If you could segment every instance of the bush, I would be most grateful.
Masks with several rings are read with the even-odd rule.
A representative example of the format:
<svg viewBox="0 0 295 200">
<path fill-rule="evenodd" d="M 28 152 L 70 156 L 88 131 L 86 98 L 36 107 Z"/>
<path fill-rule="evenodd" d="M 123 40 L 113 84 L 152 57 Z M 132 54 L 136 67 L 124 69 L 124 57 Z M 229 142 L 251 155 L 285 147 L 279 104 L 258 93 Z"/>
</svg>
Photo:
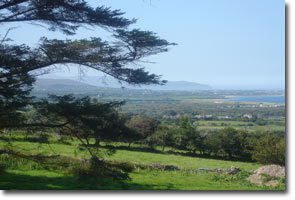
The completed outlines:
<svg viewBox="0 0 295 200">
<path fill-rule="evenodd" d="M 251 144 L 252 149 L 251 154 L 252 159 L 264 164 L 274 164 L 285 165 L 285 139 L 277 135 L 271 134 L 265 134 L 267 133 L 259 135 L 258 138 L 256 138 L 252 139 Z"/>
<path fill-rule="evenodd" d="M 232 182 L 239 183 L 243 185 L 246 185 L 251 184 L 245 180 L 252 174 L 250 172 L 242 170 L 234 175 L 222 174 L 216 174 L 211 177 L 211 180 L 217 182 L 225 183 L 226 182 Z"/>
</svg>

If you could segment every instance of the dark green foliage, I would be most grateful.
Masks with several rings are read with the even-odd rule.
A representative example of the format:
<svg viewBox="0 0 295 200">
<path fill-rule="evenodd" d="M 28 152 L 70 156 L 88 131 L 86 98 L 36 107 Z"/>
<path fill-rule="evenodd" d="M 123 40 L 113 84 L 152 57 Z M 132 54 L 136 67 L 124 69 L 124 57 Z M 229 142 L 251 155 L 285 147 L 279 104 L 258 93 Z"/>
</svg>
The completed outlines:
<svg viewBox="0 0 295 200">
<path fill-rule="evenodd" d="M 128 20 L 121 15 L 125 14 L 119 10 L 112 10 L 108 7 L 100 6 L 95 9 L 90 6 L 83 0 L 69 0 L 65 1 L 57 0 L 48 0 L 44 1 L 34 0 L 9 0 L 0 3 L 0 25 L 12 22 L 23 22 L 38 23 L 48 25 L 50 31 L 55 31 L 59 30 L 66 34 L 71 35 L 75 34 L 78 28 L 87 26 L 104 28 L 114 34 L 112 42 L 104 41 L 98 37 L 89 39 L 69 40 L 48 39 L 42 36 L 38 47 L 32 48 L 26 45 L 15 45 L 6 43 L 11 40 L 6 35 L 1 37 L 0 50 L 0 121 L 1 119 L 0 129 L 7 128 L 31 126 L 26 123 L 25 117 L 17 111 L 32 103 L 32 98 L 29 94 L 35 81 L 36 75 L 50 72 L 54 65 L 65 66 L 68 64 L 79 66 L 85 66 L 100 71 L 117 79 L 132 84 L 164 84 L 165 81 L 160 80 L 161 76 L 149 73 L 142 67 L 133 68 L 134 64 L 139 64 L 142 58 L 152 55 L 167 51 L 167 47 L 173 44 L 157 37 L 154 33 L 147 31 L 133 30 L 129 30 L 128 26 L 136 21 L 134 20 Z"/>
<path fill-rule="evenodd" d="M 175 143 L 178 148 L 191 151 L 194 153 L 198 150 L 200 150 L 202 149 L 201 144 L 202 146 L 202 139 L 199 131 L 197 131 L 195 127 L 193 127 L 187 116 L 182 116 L 180 119 L 179 124 L 179 128 L 177 129 L 177 133 L 175 136 Z"/>
<path fill-rule="evenodd" d="M 111 10 L 110 8 L 102 6 L 95 9 L 91 7 L 83 0 L 35 0 L 9 0 L 0 2 L 0 23 L 17 22 L 40 22 L 44 23 L 49 26 L 49 30 L 53 31 L 60 30 L 64 33 L 70 35 L 75 34 L 76 30 L 83 25 L 84 26 L 98 26 L 104 28 L 124 28 L 131 24 L 135 22 L 135 20 L 129 20 L 121 16 L 125 13 L 119 10 Z"/>
<path fill-rule="evenodd" d="M 24 117 L 21 112 L 16 112 L 16 110 L 22 108 L 32 102 L 32 97 L 29 96 L 29 94 L 32 89 L 32 85 L 35 80 L 33 76 L 27 73 L 27 66 L 30 62 L 29 60 L 23 61 L 22 57 L 28 56 L 30 49 L 24 45 L 20 46 L 10 46 L 0 43 L 0 122 L 0 129 L 5 127 L 14 126 L 24 121 Z"/>
<path fill-rule="evenodd" d="M 136 116 L 132 118 L 131 119 L 127 124 L 128 127 L 135 130 L 139 133 L 140 133 L 142 138 L 144 139 L 151 135 L 155 132 L 157 125 L 158 127 L 159 122 L 156 120 L 148 117 L 140 116 Z"/>
<path fill-rule="evenodd" d="M 219 132 L 217 131 L 211 131 L 203 133 L 204 135 L 204 140 L 203 145 L 205 150 L 203 151 L 209 155 L 212 153 L 216 155 L 218 154 L 218 153 L 221 149 L 221 141 L 219 136 Z"/>
<path fill-rule="evenodd" d="M 225 153 L 227 153 L 229 158 L 232 158 L 233 155 L 239 155 L 241 151 L 241 144 L 239 136 L 239 132 L 236 129 L 232 128 L 231 128 L 220 129 L 219 133 L 221 148 Z"/>
<path fill-rule="evenodd" d="M 130 128 L 126 126 L 127 127 L 123 127 L 123 134 L 120 136 L 119 141 L 126 142 L 128 143 L 128 147 L 130 147 L 131 144 L 141 140 L 144 139 L 144 138 L 141 133 L 140 133 L 134 128 Z"/>
<path fill-rule="evenodd" d="M 238 151 L 237 156 L 244 158 L 248 160 L 251 160 L 251 150 L 252 148 L 250 144 L 251 137 L 253 137 L 253 132 L 252 134 L 246 131 L 239 131 L 239 135 L 238 138 L 239 136 L 240 146 L 240 150 Z"/>
<path fill-rule="evenodd" d="M 5 167 L 6 168 L 4 163 L 1 162 L 0 165 L 0 174 L 1 174 L 5 171 Z"/>
<path fill-rule="evenodd" d="M 28 137 L 24 139 L 25 141 L 32 142 L 44 143 L 48 143 L 49 141 L 49 135 L 45 134 L 41 134 L 36 137 Z"/>
<path fill-rule="evenodd" d="M 285 142 L 285 138 L 281 136 L 273 134 L 266 133 L 263 133 L 259 134 L 255 137 L 251 138 L 250 143 L 252 149 L 251 151 L 252 159 L 265 164 L 274 164 L 285 165 L 285 148 L 286 150 Z"/>
<path fill-rule="evenodd" d="M 49 124 L 54 127 L 57 127 L 60 134 L 65 135 L 72 137 L 77 137 L 86 141 L 86 145 L 90 146 L 89 140 L 92 138 L 97 140 L 97 146 L 99 141 L 113 141 L 121 135 L 123 130 L 125 126 L 123 120 L 122 122 L 116 108 L 122 104 L 121 102 L 105 103 L 100 103 L 93 101 L 91 101 L 89 97 L 78 99 L 75 98 L 70 95 L 60 97 L 52 95 L 50 98 L 51 102 L 44 100 L 34 105 L 37 110 L 41 115 L 40 119 L 46 122 L 39 122 L 39 124 Z"/>
<path fill-rule="evenodd" d="M 213 154 L 216 155 L 221 154 L 219 155 L 227 154 L 228 157 L 231 158 L 234 156 L 237 157 L 242 158 L 246 160 L 251 160 L 251 154 L 250 152 L 251 148 L 250 143 L 250 139 L 253 135 L 246 131 L 238 130 L 230 127 L 219 130 L 211 131 L 206 131 L 202 133 L 202 146 L 204 150 L 204 153 L 206 153 L 209 155 Z"/>
<path fill-rule="evenodd" d="M 174 145 L 174 136 L 176 132 L 176 128 L 174 127 L 172 127 L 162 123 L 163 124 L 158 125 L 158 126 L 155 132 L 150 136 L 146 139 L 147 142 L 150 147 L 153 147 L 157 145 L 162 147 L 162 151 L 164 151 L 166 146 L 173 147 Z"/>
<path fill-rule="evenodd" d="M 75 175 L 79 176 L 81 178 L 105 178 L 109 177 L 113 178 L 117 180 L 124 180 L 129 178 L 128 174 L 124 172 L 129 172 L 133 170 L 128 166 L 123 164 L 114 164 L 106 162 L 99 160 L 96 158 L 92 158 L 91 160 L 72 167 L 70 172 Z"/>
</svg>

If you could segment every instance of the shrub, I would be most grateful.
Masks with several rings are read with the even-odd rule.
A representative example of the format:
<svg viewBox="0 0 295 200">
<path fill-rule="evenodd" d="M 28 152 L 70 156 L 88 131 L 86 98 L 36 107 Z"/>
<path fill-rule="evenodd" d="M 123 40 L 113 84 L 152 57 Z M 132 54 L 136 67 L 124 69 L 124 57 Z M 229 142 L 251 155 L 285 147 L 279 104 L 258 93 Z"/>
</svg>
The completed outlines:
<svg viewBox="0 0 295 200">
<path fill-rule="evenodd" d="M 285 139 L 277 135 L 264 133 L 264 134 L 259 135 L 257 138 L 253 138 L 251 142 L 251 146 L 253 150 L 251 151 L 251 155 L 252 159 L 264 164 L 274 164 L 285 165 Z"/>
</svg>

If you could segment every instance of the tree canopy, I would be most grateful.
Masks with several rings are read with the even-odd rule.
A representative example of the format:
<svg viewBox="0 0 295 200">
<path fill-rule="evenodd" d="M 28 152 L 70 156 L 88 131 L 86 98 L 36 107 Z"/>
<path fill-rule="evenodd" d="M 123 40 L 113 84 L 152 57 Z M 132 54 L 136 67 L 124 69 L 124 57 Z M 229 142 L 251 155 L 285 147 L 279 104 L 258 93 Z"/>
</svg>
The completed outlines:
<svg viewBox="0 0 295 200">
<path fill-rule="evenodd" d="M 137 29 L 129 30 L 129 25 L 135 23 L 136 19 L 128 19 L 123 16 L 124 12 L 103 6 L 92 8 L 86 1 L 80 0 L 7 0 L 0 2 L 0 25 L 7 24 L 14 22 L 25 22 L 45 26 L 51 31 L 60 31 L 67 35 L 74 35 L 80 27 L 87 27 L 102 28 L 110 32 L 113 37 L 110 41 L 105 41 L 98 37 L 75 40 L 68 39 L 64 40 L 54 39 L 49 39 L 44 36 L 40 38 L 39 46 L 33 48 L 26 44 L 19 45 L 11 44 L 11 40 L 7 35 L 1 36 L 0 51 L 0 115 L 1 123 L 0 128 L 8 128 L 13 127 L 24 122 L 23 116 L 16 111 L 26 106 L 33 103 L 33 98 L 29 95 L 37 75 L 31 72 L 45 73 L 49 73 L 52 67 L 56 65 L 65 66 L 69 65 L 84 66 L 100 71 L 115 78 L 120 81 L 126 82 L 130 84 L 165 84 L 160 75 L 152 74 L 146 71 L 142 65 L 143 58 L 163 52 L 167 51 L 169 46 L 175 44 L 159 38 L 155 33 L 148 31 L 144 31 Z"/>
<path fill-rule="evenodd" d="M 102 140 L 108 140 L 121 135 L 123 131 L 130 132 L 118 114 L 116 107 L 122 103 L 101 103 L 93 101 L 89 98 L 75 98 L 71 95 L 59 96 L 51 96 L 47 99 L 41 101 L 30 95 L 38 75 L 48 73 L 57 66 L 66 66 L 75 65 L 79 67 L 84 66 L 104 73 L 118 80 L 131 84 L 165 84 L 160 75 L 148 73 L 142 65 L 145 57 L 168 51 L 168 47 L 174 44 L 158 37 L 154 32 L 137 29 L 129 29 L 130 24 L 136 23 L 136 19 L 128 19 L 123 16 L 124 12 L 104 6 L 92 7 L 84 0 L 2 0 L 0 4 L 0 26 L 18 22 L 47 27 L 49 31 L 60 31 L 70 39 L 48 39 L 45 34 L 41 36 L 38 45 L 33 47 L 28 44 L 14 44 L 13 39 L 9 38 L 9 32 L 13 30 L 9 28 L 5 35 L 0 35 L 0 132 L 5 129 L 20 128 L 37 131 L 49 130 L 59 134 L 77 138 L 91 155 L 90 172 L 94 175 L 103 168 L 104 175 L 110 166 L 100 160 L 96 150 L 90 145 L 90 139 L 95 139 L 97 144 Z M 101 28 L 109 32 L 113 37 L 108 41 L 104 40 L 97 36 L 97 30 L 94 37 L 83 39 L 71 39 L 71 36 L 76 34 L 79 28 L 90 28 L 94 29 Z M 29 120 L 23 111 L 29 106 L 34 107 L 34 120 Z M 111 169 L 111 176 L 120 177 L 121 169 Z"/>
</svg>

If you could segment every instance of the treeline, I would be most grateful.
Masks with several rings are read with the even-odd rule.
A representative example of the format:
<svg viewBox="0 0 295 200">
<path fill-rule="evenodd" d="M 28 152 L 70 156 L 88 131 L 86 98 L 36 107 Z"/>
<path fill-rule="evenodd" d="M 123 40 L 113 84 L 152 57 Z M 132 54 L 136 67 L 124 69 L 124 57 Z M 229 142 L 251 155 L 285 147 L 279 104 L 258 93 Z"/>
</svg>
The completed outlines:
<svg viewBox="0 0 295 200">
<path fill-rule="evenodd" d="M 118 112 L 118 108 L 123 104 L 119 102 L 107 103 L 100 103 L 87 97 L 80 99 L 76 99 L 70 95 L 62 97 L 52 95 L 50 98 L 51 103 L 45 100 L 41 103 L 35 104 L 34 109 L 23 111 L 26 118 L 26 123 L 31 125 L 29 131 L 53 133 L 60 135 L 61 138 L 76 138 L 86 147 L 92 157 L 96 157 L 96 153 L 101 142 L 124 142 L 129 144 L 129 146 L 133 143 L 146 145 L 152 149 L 158 146 L 164 151 L 166 147 L 170 147 L 179 150 L 201 155 L 225 157 L 229 159 L 237 159 L 258 161 L 258 162 L 285 165 L 285 134 L 249 132 L 244 130 L 239 130 L 229 127 L 218 130 L 199 130 L 198 127 L 192 125 L 190 119 L 186 116 L 182 116 L 177 124 L 169 125 L 152 118 L 143 116 L 135 116 L 131 117 Z"/>
<path fill-rule="evenodd" d="M 193 154 L 199 154 L 209 156 L 219 156 L 226 157 L 229 159 L 239 159 L 251 161 L 257 161 L 261 163 L 267 163 L 285 165 L 285 135 L 281 134 L 261 132 L 250 132 L 243 130 L 239 130 L 229 127 L 218 130 L 198 130 L 198 128 L 193 126 L 188 118 L 184 116 L 180 118 L 179 125 L 169 125 L 157 122 L 157 121 L 151 118 L 140 116 L 136 116 L 127 122 L 128 131 L 121 135 L 119 141 L 127 142 L 130 144 L 135 143 L 148 145 L 151 149 L 157 146 L 161 146 L 163 152 L 167 146 L 175 149 L 187 151 Z"/>
</svg>

